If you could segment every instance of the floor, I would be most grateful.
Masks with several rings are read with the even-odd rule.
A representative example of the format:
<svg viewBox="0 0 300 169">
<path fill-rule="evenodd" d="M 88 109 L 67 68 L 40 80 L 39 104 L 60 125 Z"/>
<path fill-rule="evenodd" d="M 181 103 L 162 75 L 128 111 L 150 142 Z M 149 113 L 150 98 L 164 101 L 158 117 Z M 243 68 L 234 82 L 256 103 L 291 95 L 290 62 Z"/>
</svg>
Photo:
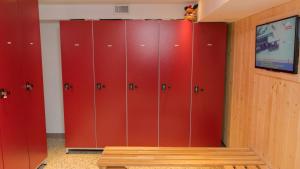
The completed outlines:
<svg viewBox="0 0 300 169">
<path fill-rule="evenodd" d="M 92 152 L 86 151 L 74 152 L 67 154 L 65 153 L 64 142 L 64 138 L 60 137 L 51 137 L 47 139 L 48 143 L 48 152 L 47 165 L 43 168 L 46 169 L 98 169 L 97 165 L 96 165 L 99 158 L 100 153 L 98 150 L 97 152 L 91 151 Z"/>
<path fill-rule="evenodd" d="M 68 154 L 65 153 L 64 143 L 65 141 L 63 137 L 48 137 L 47 142 L 48 140 L 48 152 L 47 165 L 45 166 L 40 167 L 40 169 L 99 169 L 96 164 L 99 158 L 101 152 L 99 151 L 81 151 L 71 152 Z M 184 167 L 130 167 L 127 169 L 223 169 L 220 167 L 192 167 L 188 168 Z"/>
</svg>

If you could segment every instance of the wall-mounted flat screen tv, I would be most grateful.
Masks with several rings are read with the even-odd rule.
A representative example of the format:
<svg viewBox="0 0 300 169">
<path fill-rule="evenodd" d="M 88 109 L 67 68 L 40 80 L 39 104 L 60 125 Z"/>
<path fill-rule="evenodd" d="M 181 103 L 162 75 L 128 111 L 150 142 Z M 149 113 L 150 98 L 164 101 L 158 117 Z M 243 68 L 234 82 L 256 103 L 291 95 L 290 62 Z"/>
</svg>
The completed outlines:
<svg viewBox="0 0 300 169">
<path fill-rule="evenodd" d="M 298 73 L 299 48 L 299 36 L 298 38 L 299 32 L 300 24 L 298 15 L 291 17 L 276 21 L 257 26 L 256 29 L 256 59 L 255 68 L 261 68 L 275 71 L 279 71 L 291 73 Z"/>
</svg>

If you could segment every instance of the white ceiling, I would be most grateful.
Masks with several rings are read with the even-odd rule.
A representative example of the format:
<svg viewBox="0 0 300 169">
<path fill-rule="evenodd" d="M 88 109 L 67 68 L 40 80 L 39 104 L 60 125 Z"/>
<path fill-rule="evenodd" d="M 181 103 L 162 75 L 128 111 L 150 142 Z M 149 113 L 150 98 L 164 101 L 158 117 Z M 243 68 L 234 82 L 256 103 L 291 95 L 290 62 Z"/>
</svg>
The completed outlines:
<svg viewBox="0 0 300 169">
<path fill-rule="evenodd" d="M 80 4 L 97 3 L 115 4 L 123 4 L 140 3 L 149 3 L 147 4 L 156 3 L 166 4 L 171 3 L 194 3 L 199 1 L 197 0 L 40 0 L 38 1 L 42 4 L 58 4 L 56 3 L 65 4 Z"/>
</svg>

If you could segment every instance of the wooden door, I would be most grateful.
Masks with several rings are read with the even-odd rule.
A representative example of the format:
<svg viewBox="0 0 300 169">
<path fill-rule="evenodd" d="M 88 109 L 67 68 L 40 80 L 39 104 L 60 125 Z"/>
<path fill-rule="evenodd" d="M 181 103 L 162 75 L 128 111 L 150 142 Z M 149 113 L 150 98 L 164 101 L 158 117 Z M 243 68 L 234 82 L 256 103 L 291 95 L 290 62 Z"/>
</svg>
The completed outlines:
<svg viewBox="0 0 300 169">
<path fill-rule="evenodd" d="M 194 39 L 195 37 L 194 44 L 193 74 L 192 115 L 192 131 L 191 140 L 192 146 L 221 146 L 222 134 L 222 123 L 224 108 L 225 71 L 226 57 L 227 27 L 226 23 L 195 23 Z"/>
<path fill-rule="evenodd" d="M 126 146 L 126 68 L 125 33 L 125 21 L 119 20 L 106 20 L 104 21 L 94 21 L 94 32 L 95 68 L 95 79 L 96 83 L 95 86 L 96 90 L 95 94 L 96 98 L 96 116 L 97 146 L 103 148 L 106 146 Z"/>
<path fill-rule="evenodd" d="M 24 99 L 24 95 L 22 80 L 20 77 L 21 71 L 21 64 L 20 60 L 22 56 L 21 53 L 21 48 L 20 39 L 21 35 L 18 14 L 19 11 L 17 1 L 13 0 L 4 0 L 0 2 L 0 20 L 1 24 L 0 29 L 0 70 L 1 74 L 0 83 L 0 90 L 4 90 L 0 94 L 0 102 L 2 109 L 0 116 L 0 123 L 2 148 L 4 167 L 6 169 L 29 169 L 29 160 L 27 146 L 26 124 L 23 97 Z"/>
<path fill-rule="evenodd" d="M 190 110 L 191 76 L 192 50 L 192 24 L 187 21 L 161 21 L 160 28 L 160 44 L 159 48 L 160 62 L 160 100 L 159 123 L 160 128 L 159 131 L 160 146 L 189 146 L 190 126 Z"/>
<path fill-rule="evenodd" d="M 93 77 L 94 76 L 93 63 L 92 21 L 61 21 L 61 40 L 62 62 L 64 97 L 65 128 L 66 140 L 66 147 L 71 148 L 96 148 L 95 127 L 94 97 L 95 84 Z"/>
<path fill-rule="evenodd" d="M 38 0 L 19 0 L 20 14 L 22 33 L 22 75 L 25 95 L 24 102 L 26 106 L 25 110 L 26 112 L 27 122 L 28 144 L 28 148 L 30 159 L 30 168 L 33 169 L 37 168 L 47 157 L 47 150 L 46 133 L 45 120 L 44 101 L 43 88 L 42 65 L 41 51 L 39 22 L 38 7 Z"/>
<path fill-rule="evenodd" d="M 158 51 L 159 29 L 159 23 L 156 21 L 140 21 L 136 20 L 134 21 L 126 21 L 127 39 L 127 49 L 128 77 L 127 81 L 128 93 L 128 146 L 158 146 Z"/>
</svg>

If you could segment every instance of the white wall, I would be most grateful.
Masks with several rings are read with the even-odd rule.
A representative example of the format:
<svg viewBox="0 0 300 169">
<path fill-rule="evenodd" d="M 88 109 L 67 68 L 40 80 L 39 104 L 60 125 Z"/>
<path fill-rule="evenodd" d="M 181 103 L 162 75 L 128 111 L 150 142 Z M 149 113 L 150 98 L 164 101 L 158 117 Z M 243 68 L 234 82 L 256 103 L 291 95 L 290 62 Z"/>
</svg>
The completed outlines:
<svg viewBox="0 0 300 169">
<path fill-rule="evenodd" d="M 200 19 L 204 18 L 205 17 L 218 8 L 230 0 L 199 0 L 199 6 L 198 15 Z"/>
<path fill-rule="evenodd" d="M 130 14 L 122 15 L 117 15 L 113 13 L 113 5 L 105 4 L 101 5 L 99 4 L 95 5 L 71 4 L 67 5 L 59 4 L 46 4 L 40 6 L 41 32 L 42 44 L 43 66 L 45 99 L 46 117 L 47 133 L 64 133 L 64 121 L 63 104 L 62 83 L 61 64 L 60 45 L 59 24 L 59 20 L 74 19 L 82 18 L 87 19 L 117 19 L 121 18 L 132 19 L 179 19 L 183 18 L 185 4 L 130 4 Z"/>
<path fill-rule="evenodd" d="M 41 20 L 54 20 L 77 19 L 182 19 L 184 15 L 184 6 L 187 4 L 129 4 L 129 14 L 114 14 L 114 4 L 41 4 L 40 7 L 40 16 Z"/>
<path fill-rule="evenodd" d="M 45 100 L 46 122 L 47 133 L 64 133 L 64 122 L 63 107 L 62 84 L 61 66 L 60 47 L 59 24 L 59 22 L 51 22 L 41 22 L 41 38 L 42 48 L 43 70 L 44 82 Z"/>
</svg>

